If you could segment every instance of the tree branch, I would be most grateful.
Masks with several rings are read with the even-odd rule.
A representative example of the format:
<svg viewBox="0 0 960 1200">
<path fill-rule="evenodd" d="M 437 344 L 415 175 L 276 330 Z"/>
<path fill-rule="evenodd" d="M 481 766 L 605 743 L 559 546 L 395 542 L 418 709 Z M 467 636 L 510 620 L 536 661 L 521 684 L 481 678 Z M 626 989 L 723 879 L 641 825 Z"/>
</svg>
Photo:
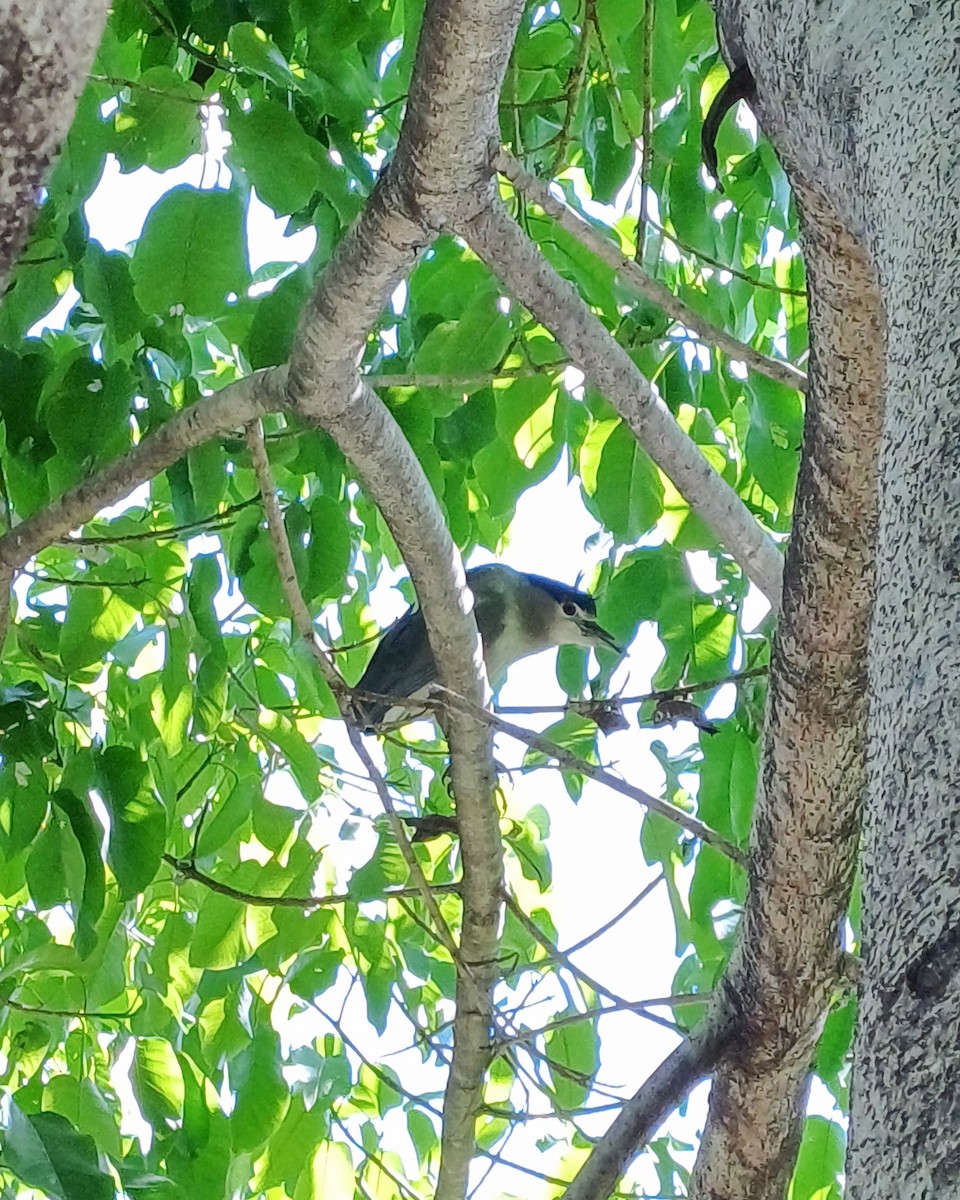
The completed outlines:
<svg viewBox="0 0 960 1200">
<path fill-rule="evenodd" d="M 720 1027 L 710 1021 L 697 1030 L 665 1059 L 623 1108 L 563 1196 L 563 1200 L 599 1200 L 609 1195 L 637 1147 L 648 1142 L 671 1110 L 676 1107 L 698 1081 L 711 1072 L 720 1055 L 732 1041 L 734 1032 L 731 1027 Z"/>
<path fill-rule="evenodd" d="M 590 313 L 571 284 L 561 277 L 526 237 L 497 200 L 472 219 L 460 224 L 460 232 L 515 296 L 549 330 L 622 416 L 646 451 L 674 483 L 690 505 L 777 608 L 782 580 L 782 560 L 778 549 L 727 483 L 714 471 L 695 444 L 679 429 L 674 418 L 626 353 L 594 315 Z"/>
<path fill-rule="evenodd" d="M 809 280 L 812 354 L 820 369 L 811 376 L 803 459 L 785 577 L 783 607 L 771 661 L 764 753 L 751 845 L 751 885 L 734 954 L 714 1002 L 716 1010 L 737 1015 L 737 1056 L 721 1064 L 712 1087 L 710 1109 L 691 1189 L 692 1198 L 784 1195 L 802 1131 L 805 1086 L 816 1041 L 841 971 L 837 929 L 848 903 L 856 859 L 866 767 L 867 643 L 872 606 L 877 497 L 876 486 L 882 419 L 884 319 L 876 280 L 867 253 L 818 205 L 801 193 Z"/>
<path fill-rule="evenodd" d="M 177 874 L 201 884 L 209 890 L 254 907 L 272 907 L 305 909 L 336 906 L 347 903 L 355 903 L 357 898 L 347 893 L 333 893 L 321 896 L 267 896 L 242 890 L 220 881 L 198 869 L 193 862 L 164 852 L 163 858 Z M 386 901 L 396 898 L 420 897 L 421 893 L 416 886 L 389 888 L 373 899 Z M 430 885 L 432 892 L 439 894 L 456 893 L 460 887 L 457 883 Z"/>
<path fill-rule="evenodd" d="M 24 565 L 33 555 L 91 519 L 100 509 L 115 503 L 174 463 L 190 450 L 219 435 L 279 406 L 286 374 L 284 368 L 272 368 L 257 373 L 229 386 L 181 412 L 122 456 L 68 491 L 0 538 L 0 569 L 15 570 Z"/>
<path fill-rule="evenodd" d="M 469 713 L 492 728 L 504 733 L 554 759 L 563 767 L 602 784 L 666 818 L 741 866 L 747 866 L 746 854 L 697 818 L 667 801 L 662 800 L 627 782 L 619 779 L 601 766 L 593 764 L 556 744 L 544 736 L 507 721 L 491 712 L 477 708 L 455 693 L 439 685 L 432 685 L 431 697 L 423 702 L 425 706 L 436 707 L 445 706 Z"/>
<path fill-rule="evenodd" d="M 293 624 L 297 635 L 304 640 L 340 708 L 350 743 L 374 786 L 417 891 L 434 922 L 434 932 L 455 962 L 459 963 L 460 955 L 452 934 L 413 850 L 382 774 L 376 767 L 356 727 L 351 720 L 349 691 L 319 641 L 308 609 L 299 588 L 292 553 L 265 448 L 261 423 L 259 419 L 247 425 L 246 438 L 257 476 L 282 589 L 293 614 Z"/>
<path fill-rule="evenodd" d="M 769 358 L 715 325 L 646 272 L 639 263 L 623 254 L 616 243 L 588 223 L 584 218 L 554 196 L 547 183 L 525 170 L 513 156 L 501 149 L 494 165 L 518 190 L 535 203 L 568 233 L 610 266 L 643 297 L 655 304 L 676 321 L 697 334 L 707 343 L 716 346 L 733 359 L 741 361 L 760 374 L 794 389 L 806 391 L 806 375 L 788 362 Z M 645 228 L 644 216 L 641 210 L 641 229 Z M 649 151 L 644 141 L 644 162 Z"/>
</svg>

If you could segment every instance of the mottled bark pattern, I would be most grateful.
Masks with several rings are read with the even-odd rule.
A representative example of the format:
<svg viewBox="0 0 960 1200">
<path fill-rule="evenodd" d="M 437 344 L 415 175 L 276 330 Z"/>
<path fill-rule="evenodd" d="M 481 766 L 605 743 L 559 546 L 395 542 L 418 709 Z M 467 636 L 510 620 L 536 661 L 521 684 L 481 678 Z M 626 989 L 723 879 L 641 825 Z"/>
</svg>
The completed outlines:
<svg viewBox="0 0 960 1200">
<path fill-rule="evenodd" d="M 70 3 L 28 0 L 22 3 L 0 0 L 0 292 L 5 285 L 10 267 L 23 247 L 37 202 L 38 187 L 44 182 L 50 161 L 68 131 L 79 95 L 101 36 L 108 8 L 107 0 L 74 0 Z"/>
<path fill-rule="evenodd" d="M 760 791 L 752 841 L 751 886 L 738 945 L 716 1004 L 718 1011 L 732 1011 L 740 1035 L 715 1075 L 709 1114 L 691 1194 L 713 1200 L 758 1200 L 785 1195 L 799 1144 L 810 1063 L 837 976 L 839 920 L 847 904 L 854 871 L 865 770 L 867 639 L 872 600 L 872 562 L 876 525 L 876 463 L 880 429 L 882 334 L 877 287 L 864 254 L 814 195 L 804 197 L 812 346 L 804 453 L 784 582 L 783 607 L 773 654 Z"/>
<path fill-rule="evenodd" d="M 853 1090 L 847 1194 L 855 1200 L 913 1200 L 960 1196 L 960 1089 L 957 1085 L 960 982 L 953 965 L 960 917 L 960 495 L 960 305 L 956 285 L 960 256 L 960 94 L 957 84 L 960 4 L 881 0 L 865 5 L 823 0 L 719 0 L 726 21 L 733 19 L 758 84 L 764 128 L 770 133 L 800 194 L 821 193 L 872 262 L 882 290 L 886 349 L 875 607 L 869 657 L 870 722 L 863 853 L 864 956 Z M 868 348 L 854 352 L 849 370 L 873 372 L 873 357 Z M 811 364 L 811 383 L 827 363 Z"/>
<path fill-rule="evenodd" d="M 957 291 L 960 252 L 960 92 L 957 85 L 960 5 L 890 4 L 885 36 L 875 38 L 864 84 L 856 131 L 856 144 L 874 147 L 874 155 L 860 154 L 869 205 L 865 203 L 887 287 L 889 374 L 878 563 L 880 570 L 870 675 L 872 695 L 870 772 L 865 833 L 864 976 L 852 1112 L 850 1195 L 858 1200 L 914 1200 L 960 1196 L 960 976 L 951 971 L 953 933 L 960 925 L 960 496 L 960 302 Z M 915 987 L 918 960 L 934 978 L 932 987 Z"/>
</svg>

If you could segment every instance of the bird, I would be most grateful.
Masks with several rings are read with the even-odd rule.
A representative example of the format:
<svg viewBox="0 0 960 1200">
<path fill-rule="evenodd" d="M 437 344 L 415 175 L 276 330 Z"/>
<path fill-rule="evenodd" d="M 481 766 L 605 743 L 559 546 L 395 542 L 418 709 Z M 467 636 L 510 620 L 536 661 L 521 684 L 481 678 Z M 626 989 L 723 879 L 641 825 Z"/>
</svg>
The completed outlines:
<svg viewBox="0 0 960 1200">
<path fill-rule="evenodd" d="M 475 599 L 474 612 L 483 647 L 484 663 L 493 688 L 501 684 L 509 666 L 522 658 L 553 646 L 570 645 L 592 648 L 603 645 L 620 652 L 620 645 L 597 621 L 595 600 L 591 595 L 551 579 L 496 563 L 469 569 L 465 577 Z M 391 702 L 356 698 L 353 705 L 356 722 L 364 732 L 373 732 L 376 727 L 410 720 L 417 699 L 438 676 L 421 610 L 412 606 L 382 637 L 357 687 L 357 691 L 412 698 L 413 706 L 399 706 Z"/>
</svg>

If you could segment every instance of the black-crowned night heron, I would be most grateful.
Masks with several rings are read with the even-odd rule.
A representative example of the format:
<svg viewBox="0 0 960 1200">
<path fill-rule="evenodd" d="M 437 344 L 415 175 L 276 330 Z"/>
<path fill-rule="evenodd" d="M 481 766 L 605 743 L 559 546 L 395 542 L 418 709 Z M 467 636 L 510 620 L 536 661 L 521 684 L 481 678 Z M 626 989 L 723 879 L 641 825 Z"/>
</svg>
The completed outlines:
<svg viewBox="0 0 960 1200">
<path fill-rule="evenodd" d="M 475 616 L 482 643 L 487 673 L 493 687 L 500 685 L 510 665 L 524 657 L 554 646 L 573 645 L 591 648 L 602 644 L 618 650 L 617 642 L 597 623 L 595 600 L 588 594 L 545 577 L 520 572 L 501 564 L 490 564 L 466 571 L 466 580 L 475 597 Z M 422 613 L 413 607 L 384 634 L 357 688 L 363 691 L 415 699 L 438 677 Z M 411 718 L 417 706 L 397 706 L 386 702 L 357 700 L 355 707 L 358 723 L 366 732 L 383 723 L 394 724 Z"/>
</svg>

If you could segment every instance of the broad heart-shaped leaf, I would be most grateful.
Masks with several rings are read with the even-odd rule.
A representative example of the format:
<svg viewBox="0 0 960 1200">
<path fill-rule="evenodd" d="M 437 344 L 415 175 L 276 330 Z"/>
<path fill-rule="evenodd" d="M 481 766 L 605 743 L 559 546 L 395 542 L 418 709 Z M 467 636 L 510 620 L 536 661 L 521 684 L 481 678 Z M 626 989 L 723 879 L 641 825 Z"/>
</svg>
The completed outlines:
<svg viewBox="0 0 960 1200">
<path fill-rule="evenodd" d="M 97 763 L 100 791 L 110 811 L 112 823 L 108 859 L 119 885 L 122 899 L 129 899 L 143 890 L 155 876 L 163 852 L 166 828 L 166 815 L 162 805 L 150 787 L 148 767 L 133 748 L 124 746 L 110 746 L 101 754 Z"/>
<path fill-rule="evenodd" d="M 306 205 L 320 185 L 320 169 L 317 156 L 324 152 L 319 143 L 308 135 L 293 112 L 275 101 L 259 98 L 247 112 L 232 106 L 228 124 L 234 144 L 228 152 L 228 161 L 241 167 L 260 198 L 279 215 L 297 212 Z"/>
<path fill-rule="evenodd" d="M 178 305 L 194 316 L 215 316 L 226 310 L 228 293 L 243 294 L 249 277 L 244 228 L 244 205 L 238 193 L 219 190 L 200 191 L 189 187 L 177 187 L 166 193 L 150 211 L 134 254 L 131 269 L 137 301 L 146 312 L 165 316 Z"/>
<path fill-rule="evenodd" d="M 113 1179 L 100 1169 L 96 1144 L 93 1138 L 79 1133 L 66 1118 L 57 1113 L 45 1112 L 25 1115 L 15 1101 L 10 1102 L 10 1123 L 3 1140 L 3 1160 L 19 1179 L 29 1186 L 41 1190 L 51 1200 L 113 1200 L 115 1193 Z"/>
</svg>

